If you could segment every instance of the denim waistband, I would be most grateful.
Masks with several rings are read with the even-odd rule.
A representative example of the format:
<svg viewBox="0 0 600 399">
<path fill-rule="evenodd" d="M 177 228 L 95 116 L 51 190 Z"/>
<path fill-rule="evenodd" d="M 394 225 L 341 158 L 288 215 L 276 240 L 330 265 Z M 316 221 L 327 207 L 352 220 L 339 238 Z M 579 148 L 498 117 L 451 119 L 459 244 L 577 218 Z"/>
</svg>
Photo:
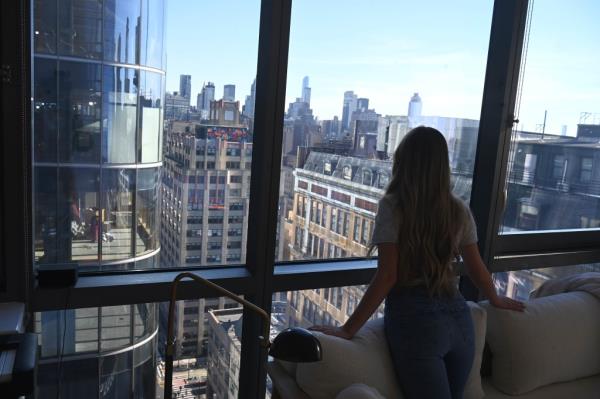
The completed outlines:
<svg viewBox="0 0 600 399">
<path fill-rule="evenodd" d="M 427 313 L 440 311 L 447 312 L 452 312 L 465 311 L 467 308 L 466 302 L 458 290 L 454 296 L 432 296 L 425 287 L 419 286 L 413 287 L 395 287 L 389 294 L 386 299 L 385 305 L 386 311 L 392 311 L 396 313 L 404 314 L 408 315 L 422 313 Z"/>
</svg>

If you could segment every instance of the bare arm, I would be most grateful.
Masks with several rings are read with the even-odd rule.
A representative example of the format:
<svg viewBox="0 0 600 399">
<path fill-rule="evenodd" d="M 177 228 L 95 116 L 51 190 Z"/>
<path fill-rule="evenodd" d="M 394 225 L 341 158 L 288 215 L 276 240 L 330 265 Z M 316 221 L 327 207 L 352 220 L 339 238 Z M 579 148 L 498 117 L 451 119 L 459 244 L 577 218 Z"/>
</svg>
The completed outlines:
<svg viewBox="0 0 600 399">
<path fill-rule="evenodd" d="M 365 293 L 354 312 L 345 323 L 342 327 L 319 326 L 310 327 L 312 329 L 323 332 L 327 334 L 339 336 L 348 339 L 352 338 L 356 333 L 372 315 L 382 302 L 396 282 L 397 274 L 398 248 L 396 244 L 388 243 L 378 244 L 378 266 L 375 274 Z"/>
<path fill-rule="evenodd" d="M 497 295 L 492 278 L 481 258 L 477 244 L 473 243 L 465 246 L 461 249 L 461 253 L 468 275 L 475 285 L 490 302 L 494 306 L 501 308 L 516 310 L 521 311 L 524 309 L 524 303 Z"/>
</svg>

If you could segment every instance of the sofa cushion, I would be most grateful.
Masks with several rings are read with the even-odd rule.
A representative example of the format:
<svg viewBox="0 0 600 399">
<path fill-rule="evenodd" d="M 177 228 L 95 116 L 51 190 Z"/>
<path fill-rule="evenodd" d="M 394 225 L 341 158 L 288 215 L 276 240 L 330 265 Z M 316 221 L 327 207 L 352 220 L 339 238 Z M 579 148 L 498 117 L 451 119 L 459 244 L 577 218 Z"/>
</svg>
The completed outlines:
<svg viewBox="0 0 600 399">
<path fill-rule="evenodd" d="M 342 390 L 334 399 L 386 399 L 374 388 L 368 386 L 364 384 L 352 384 L 352 385 Z"/>
<path fill-rule="evenodd" d="M 345 388 L 353 384 L 362 383 L 374 388 L 385 398 L 402 398 L 401 392 L 397 382 L 384 331 L 383 318 L 367 322 L 351 341 L 315 332 L 322 345 L 323 353 L 323 360 L 315 363 L 298 363 L 296 371 L 296 380 L 301 389 L 314 399 L 332 399 Z M 486 323 L 484 309 L 473 303 L 469 303 L 475 327 L 476 345 L 476 355 L 473 368 L 466 386 L 465 399 L 483 399 L 479 370 L 484 342 Z"/>
<path fill-rule="evenodd" d="M 499 390 L 512 395 L 522 394 L 552 383 L 568 381 L 600 373 L 600 301 L 589 294 L 582 292 L 571 292 L 531 300 L 527 302 L 525 312 L 519 312 L 497 309 L 488 304 L 483 304 L 487 311 L 487 338 L 492 354 L 492 383 Z"/>
<path fill-rule="evenodd" d="M 600 374 L 598 375 L 566 382 L 557 383 L 538 388 L 532 391 L 516 397 L 512 395 L 508 395 L 497 390 L 493 387 L 489 379 L 483 379 L 482 384 L 485 394 L 485 399 L 566 399 L 598 399 L 600 390 Z"/>
</svg>

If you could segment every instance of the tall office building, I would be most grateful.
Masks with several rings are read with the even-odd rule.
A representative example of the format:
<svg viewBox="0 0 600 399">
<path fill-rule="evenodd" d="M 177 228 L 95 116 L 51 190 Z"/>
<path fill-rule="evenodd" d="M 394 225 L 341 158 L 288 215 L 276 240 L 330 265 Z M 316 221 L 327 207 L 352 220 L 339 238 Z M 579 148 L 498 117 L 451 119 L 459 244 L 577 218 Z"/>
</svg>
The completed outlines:
<svg viewBox="0 0 600 399">
<path fill-rule="evenodd" d="M 250 95 L 246 96 L 246 97 L 243 109 L 243 115 L 249 118 L 254 118 L 254 112 L 256 96 L 256 81 L 255 79 L 251 85 Z"/>
<path fill-rule="evenodd" d="M 309 77 L 305 76 L 302 81 L 302 85 L 301 96 L 302 101 L 306 103 L 310 106 L 311 94 L 311 89 L 309 86 Z"/>
<path fill-rule="evenodd" d="M 180 75 L 179 95 L 188 99 L 188 101 L 191 97 L 191 75 Z"/>
<path fill-rule="evenodd" d="M 239 109 L 236 113 L 228 106 L 238 104 L 221 100 L 211 102 L 211 114 L 214 118 L 204 123 L 192 123 L 174 122 L 168 129 L 165 163 L 162 182 L 162 206 L 161 233 L 162 261 L 166 265 L 199 266 L 214 266 L 228 264 L 241 264 L 245 263 L 252 148 L 248 129 L 239 123 Z M 177 343 L 176 353 L 178 357 L 199 357 L 205 354 L 205 309 L 222 308 L 228 303 L 222 298 L 183 301 L 179 303 L 176 331 Z M 230 121 L 223 120 L 228 113 L 233 113 Z"/>
<path fill-rule="evenodd" d="M 366 112 L 368 110 L 369 106 L 369 99 L 367 98 L 358 98 L 357 101 L 357 110 L 362 112 Z"/>
<path fill-rule="evenodd" d="M 200 112 L 204 112 L 208 113 L 210 109 L 210 103 L 215 100 L 215 86 L 213 82 L 208 82 L 203 85 L 201 91 L 198 95 L 197 100 L 197 110 Z M 207 116 L 202 118 L 207 119 Z"/>
<path fill-rule="evenodd" d="M 414 93 L 409 102 L 408 110 L 408 114 L 409 120 L 418 119 L 422 114 L 422 102 L 420 97 L 418 93 Z M 413 127 L 412 124 L 411 127 Z"/>
<path fill-rule="evenodd" d="M 235 101 L 235 85 L 231 84 L 226 84 L 225 86 L 224 84 L 223 99 L 225 101 Z"/>
<path fill-rule="evenodd" d="M 341 132 L 345 132 L 349 130 L 352 113 L 357 109 L 357 97 L 353 91 L 346 91 L 344 94 L 342 115 L 341 126 Z"/>
<path fill-rule="evenodd" d="M 109 0 L 84 7 L 78 2 L 63 3 L 60 11 L 70 18 L 58 21 L 56 11 L 37 0 L 33 4 L 35 34 L 33 46 L 32 96 L 33 100 L 34 236 L 35 266 L 39 268 L 49 265 L 76 262 L 81 270 L 100 271 L 157 268 L 159 258 L 159 190 L 162 153 L 161 140 L 164 98 L 163 29 L 164 1 L 149 2 L 143 10 L 140 2 L 125 11 L 115 0 Z M 37 384 L 39 398 L 56 398 L 59 385 L 61 398 L 103 397 L 155 397 L 155 358 L 158 330 L 155 303 L 42 312 L 35 315 L 36 329 L 40 336 L 40 359 Z"/>
</svg>

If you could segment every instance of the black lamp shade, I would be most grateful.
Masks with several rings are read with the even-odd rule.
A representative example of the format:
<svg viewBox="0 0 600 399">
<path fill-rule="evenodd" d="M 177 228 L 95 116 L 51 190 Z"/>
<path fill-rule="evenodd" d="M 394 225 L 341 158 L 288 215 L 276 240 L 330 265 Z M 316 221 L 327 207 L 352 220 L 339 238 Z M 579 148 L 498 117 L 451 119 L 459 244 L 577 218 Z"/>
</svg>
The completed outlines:
<svg viewBox="0 0 600 399">
<path fill-rule="evenodd" d="M 322 360 L 322 350 L 321 345 L 318 339 L 306 329 L 296 327 L 284 330 L 275 337 L 270 347 L 269 355 L 279 360 L 294 362 L 316 362 Z"/>
</svg>

